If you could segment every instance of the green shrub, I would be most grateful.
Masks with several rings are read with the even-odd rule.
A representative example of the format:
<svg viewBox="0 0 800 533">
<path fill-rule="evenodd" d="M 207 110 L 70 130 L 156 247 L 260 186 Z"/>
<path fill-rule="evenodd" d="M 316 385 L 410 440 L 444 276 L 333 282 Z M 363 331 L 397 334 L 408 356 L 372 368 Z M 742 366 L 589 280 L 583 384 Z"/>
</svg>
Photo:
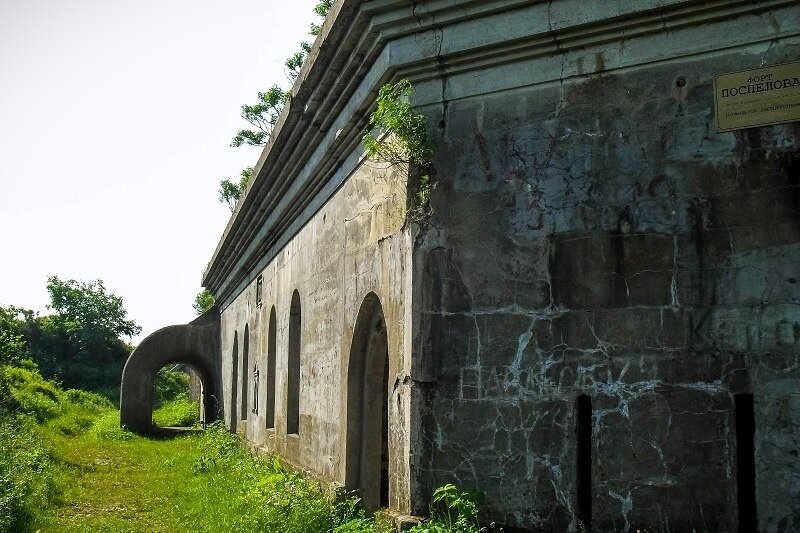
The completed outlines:
<svg viewBox="0 0 800 533">
<path fill-rule="evenodd" d="M 185 372 L 161 368 L 157 374 L 154 387 L 155 391 L 155 405 L 159 406 L 166 402 L 179 399 L 182 396 L 186 396 L 188 390 L 190 379 L 190 375 Z"/>
<path fill-rule="evenodd" d="M 24 531 L 29 530 L 38 514 L 55 501 L 61 492 L 56 480 L 57 471 L 48 449 L 38 434 L 32 419 L 28 417 L 7 417 L 0 421 L 0 533 Z"/>
<path fill-rule="evenodd" d="M 153 420 L 154 424 L 160 427 L 191 427 L 199 424 L 199 403 L 189 401 L 185 395 L 180 395 L 177 399 L 166 402 L 153 412 Z"/>
<path fill-rule="evenodd" d="M 410 529 L 408 533 L 478 533 L 481 529 L 478 523 L 478 509 L 483 500 L 483 494 L 476 491 L 459 491 L 454 484 L 446 484 L 434 490 L 430 509 L 431 513 L 430 519 Z"/>
<path fill-rule="evenodd" d="M 95 418 L 106 411 L 113 409 L 111 402 L 97 394 L 75 389 L 62 391 L 54 382 L 44 379 L 33 363 L 24 366 L 7 366 L 0 369 L 11 399 L 15 407 L 14 412 L 18 414 L 27 414 L 33 416 L 40 425 L 44 423 L 66 435 L 76 435 L 81 434 L 90 428 Z"/>
<path fill-rule="evenodd" d="M 8 383 L 11 396 L 18 405 L 18 411 L 34 416 L 39 423 L 43 422 L 56 416 L 60 413 L 60 392 L 55 383 L 44 379 L 35 367 L 31 368 L 25 368 L 17 366 L 6 366 L 3 370 Z"/>
<path fill-rule="evenodd" d="M 86 434 L 98 440 L 112 440 L 125 441 L 132 440 L 135 436 L 134 434 L 121 426 L 120 421 L 120 416 L 118 411 L 111 411 L 95 419 L 94 423 Z"/>
</svg>

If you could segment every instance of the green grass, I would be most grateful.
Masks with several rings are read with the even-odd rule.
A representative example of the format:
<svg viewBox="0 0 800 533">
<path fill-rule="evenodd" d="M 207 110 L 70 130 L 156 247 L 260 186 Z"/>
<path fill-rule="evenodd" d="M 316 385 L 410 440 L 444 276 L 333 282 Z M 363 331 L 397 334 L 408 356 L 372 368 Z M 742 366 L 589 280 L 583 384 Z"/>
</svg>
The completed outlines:
<svg viewBox="0 0 800 533">
<path fill-rule="evenodd" d="M 242 449 L 238 440 L 217 422 L 202 432 L 190 432 L 163 439 L 141 437 L 119 427 L 119 412 L 104 397 L 81 391 L 62 391 L 53 383 L 42 379 L 35 368 L 0 367 L 0 384 L 12 401 L 0 405 L 0 533 L 32 531 L 49 532 L 222 532 L 235 531 L 285 533 L 385 533 L 389 526 L 359 510 L 358 499 L 331 495 L 322 486 L 285 467 L 277 457 L 252 455 Z M 431 522 L 414 530 L 420 533 L 477 533 L 477 500 L 449 485 L 438 489 L 433 498 L 442 512 Z M 154 416 L 156 422 L 167 426 L 186 425 L 197 420 L 197 404 L 181 398 L 164 404 Z"/>
<path fill-rule="evenodd" d="M 109 431 L 119 423 L 111 416 L 105 416 L 85 435 L 68 437 L 51 430 L 46 434 L 68 481 L 62 504 L 36 524 L 41 532 L 130 531 L 180 531 L 203 532 L 237 531 L 366 533 L 377 531 L 374 520 L 365 518 L 352 499 L 336 503 L 315 483 L 283 467 L 277 459 L 270 457 L 254 457 L 242 450 L 234 437 L 218 424 L 202 434 L 190 434 L 162 440 L 145 438 L 122 431 Z"/>
<path fill-rule="evenodd" d="M 179 395 L 176 399 L 164 402 L 153 414 L 153 421 L 156 426 L 163 427 L 191 427 L 199 425 L 199 402 L 193 402 L 188 400 L 185 395 Z"/>
</svg>

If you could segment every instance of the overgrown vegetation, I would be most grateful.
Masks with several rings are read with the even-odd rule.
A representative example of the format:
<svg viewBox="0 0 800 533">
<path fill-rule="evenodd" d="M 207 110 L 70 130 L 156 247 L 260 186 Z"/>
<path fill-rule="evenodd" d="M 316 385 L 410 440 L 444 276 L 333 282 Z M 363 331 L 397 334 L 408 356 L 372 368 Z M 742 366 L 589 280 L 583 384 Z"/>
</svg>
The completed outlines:
<svg viewBox="0 0 800 533">
<path fill-rule="evenodd" d="M 378 516 L 369 516 L 359 507 L 357 498 L 338 495 L 284 465 L 276 456 L 253 456 L 242 448 L 237 438 L 217 422 L 204 432 L 168 439 L 147 439 L 120 428 L 119 413 L 104 397 L 82 391 L 65 391 L 41 376 L 31 362 L 22 368 L 3 367 L 0 377 L 0 390 L 9 393 L 2 405 L 15 405 L 14 412 L 4 407 L 0 421 L 0 533 L 24 531 L 61 532 L 106 531 L 111 532 L 176 530 L 194 532 L 241 531 L 288 533 L 382 533 L 390 531 L 389 524 Z M 477 497 L 448 485 L 435 492 L 431 520 L 413 529 L 417 533 L 477 533 Z M 180 397 L 162 404 L 162 415 L 176 403 L 185 400 Z"/>
<path fill-rule="evenodd" d="M 191 401 L 183 394 L 177 398 L 164 403 L 157 409 L 153 412 L 153 422 L 156 426 L 163 427 L 191 427 L 198 426 L 200 422 L 199 415 L 199 403 Z"/>
<path fill-rule="evenodd" d="M 380 88 L 376 109 L 370 117 L 368 131 L 362 136 L 367 158 L 375 161 L 393 164 L 408 164 L 410 173 L 409 186 L 411 192 L 408 208 L 408 218 L 413 221 L 420 220 L 430 212 L 430 192 L 434 185 L 433 175 L 431 171 L 431 160 L 435 147 L 425 116 L 413 110 L 410 104 L 410 97 L 414 93 L 409 80 L 401 80 L 394 84 L 387 84 Z"/>
<path fill-rule="evenodd" d="M 267 91 L 258 93 L 256 103 L 241 106 L 241 116 L 251 127 L 238 131 L 231 141 L 231 147 L 252 146 L 262 146 L 266 145 L 275 127 L 283 109 L 290 98 L 290 91 L 281 87 L 278 83 L 273 83 Z M 250 166 L 241 171 L 239 180 L 233 181 L 225 179 L 220 182 L 219 197 L 220 202 L 226 203 L 232 212 L 245 191 L 253 171 Z M 284 62 L 287 77 L 291 84 L 295 82 L 313 46 L 308 41 L 302 41 L 299 49 Z M 322 23 L 332 7 L 334 0 L 322 0 L 314 7 L 314 12 L 318 19 L 309 26 L 309 36 L 316 36 L 321 32 Z"/>
<path fill-rule="evenodd" d="M 62 472 L 42 434 L 46 433 L 67 438 L 86 433 L 98 417 L 105 413 L 114 412 L 111 402 L 99 395 L 80 390 L 62 390 L 54 382 L 44 379 L 32 361 L 22 361 L 19 366 L 0 365 L 0 488 L 0 532 L 27 531 L 44 509 L 56 503 L 63 489 L 63 483 L 59 482 Z"/>
<path fill-rule="evenodd" d="M 193 303 L 193 307 L 197 314 L 200 315 L 204 313 L 210 309 L 215 305 L 215 297 L 213 293 L 207 289 L 204 289 L 199 292 L 195 298 L 195 302 Z"/>
<path fill-rule="evenodd" d="M 44 377 L 57 381 L 66 388 L 82 389 L 100 393 L 116 402 L 123 367 L 132 349 L 121 337 L 137 335 L 142 329 L 128 317 L 121 298 L 107 291 L 101 279 L 88 284 L 73 280 L 64 281 L 54 276 L 48 279 L 46 287 L 50 297 L 53 314 L 40 316 L 31 311 L 13 307 L 0 308 L 0 364 L 20 364 L 27 360 L 34 361 Z"/>
<path fill-rule="evenodd" d="M 235 437 L 219 424 L 211 424 L 199 441 L 199 453 L 192 467 L 201 484 L 195 497 L 201 508 L 211 508 L 219 497 L 226 502 L 228 512 L 224 515 L 218 515 L 214 527 L 206 526 L 207 530 L 230 531 L 266 531 L 278 533 L 347 532 L 376 532 L 375 519 L 366 517 L 354 498 L 346 498 L 335 501 L 320 485 L 285 467 L 276 456 L 255 457 L 243 451 Z M 209 484 L 218 488 L 216 494 L 208 494 L 201 489 Z"/>
<path fill-rule="evenodd" d="M 50 451 L 35 429 L 33 420 L 22 417 L 2 416 L 0 420 L 0 532 L 15 532 L 28 530 L 40 512 L 55 502 L 61 493 L 57 478 L 57 467 L 51 456 Z"/>
<path fill-rule="evenodd" d="M 483 494 L 476 491 L 459 491 L 454 484 L 446 484 L 434 490 L 430 509 L 431 519 L 416 526 L 409 530 L 410 533 L 473 533 L 479 531 L 478 515 L 479 507 L 483 502 Z"/>
</svg>

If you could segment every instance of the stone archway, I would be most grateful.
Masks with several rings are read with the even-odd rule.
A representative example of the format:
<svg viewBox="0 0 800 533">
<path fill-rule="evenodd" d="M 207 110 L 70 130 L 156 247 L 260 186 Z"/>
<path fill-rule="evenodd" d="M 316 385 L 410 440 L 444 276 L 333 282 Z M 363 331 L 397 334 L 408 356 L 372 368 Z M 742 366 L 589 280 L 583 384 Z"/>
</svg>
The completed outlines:
<svg viewBox="0 0 800 533">
<path fill-rule="evenodd" d="M 389 366 L 387 330 L 380 301 L 376 293 L 369 293 L 363 301 L 356 320 L 348 367 L 346 415 L 345 484 L 347 489 L 359 491 L 364 509 L 375 510 L 389 506 L 389 383 Z"/>
<path fill-rule="evenodd" d="M 128 358 L 123 372 L 121 388 L 120 413 L 121 425 L 134 432 L 145 433 L 152 431 L 152 414 L 154 402 L 154 383 L 157 372 L 164 366 L 175 363 L 182 363 L 192 366 L 198 373 L 203 385 L 203 396 L 201 404 L 201 411 L 206 421 L 212 421 L 218 418 L 221 406 L 219 402 L 221 398 L 219 356 L 219 313 L 214 308 L 189 324 L 170 326 L 159 330 L 145 338 Z"/>
</svg>

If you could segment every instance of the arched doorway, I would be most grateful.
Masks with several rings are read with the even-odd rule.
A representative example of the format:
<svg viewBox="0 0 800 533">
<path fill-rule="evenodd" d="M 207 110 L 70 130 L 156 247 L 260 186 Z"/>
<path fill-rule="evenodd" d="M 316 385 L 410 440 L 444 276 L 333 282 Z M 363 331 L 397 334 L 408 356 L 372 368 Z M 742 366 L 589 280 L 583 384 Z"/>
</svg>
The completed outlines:
<svg viewBox="0 0 800 533">
<path fill-rule="evenodd" d="M 346 488 L 359 491 L 364 508 L 374 510 L 389 506 L 389 368 L 387 331 L 381 304 L 378 296 L 371 292 L 363 301 L 357 317 L 349 359 L 347 386 L 347 430 L 345 476 Z"/>
<path fill-rule="evenodd" d="M 157 373 L 162 367 L 177 364 L 184 364 L 192 367 L 197 373 L 202 384 L 201 410 L 205 421 L 210 422 L 216 419 L 219 413 L 219 375 L 218 354 L 219 338 L 217 317 L 212 315 L 210 319 L 201 316 L 195 323 L 162 328 L 144 339 L 129 357 L 124 368 L 121 387 L 120 414 L 122 425 L 135 432 L 146 433 L 153 430 L 152 418 L 154 403 L 154 387 Z"/>
<path fill-rule="evenodd" d="M 210 370 L 203 368 L 197 368 L 196 358 L 182 358 L 166 365 L 157 372 L 153 383 L 154 402 L 151 422 L 154 430 L 167 429 L 195 429 L 199 427 L 206 428 L 206 413 L 214 413 L 214 406 L 206 405 L 209 400 L 213 400 L 213 395 L 208 395 L 208 383 L 210 379 Z"/>
</svg>

